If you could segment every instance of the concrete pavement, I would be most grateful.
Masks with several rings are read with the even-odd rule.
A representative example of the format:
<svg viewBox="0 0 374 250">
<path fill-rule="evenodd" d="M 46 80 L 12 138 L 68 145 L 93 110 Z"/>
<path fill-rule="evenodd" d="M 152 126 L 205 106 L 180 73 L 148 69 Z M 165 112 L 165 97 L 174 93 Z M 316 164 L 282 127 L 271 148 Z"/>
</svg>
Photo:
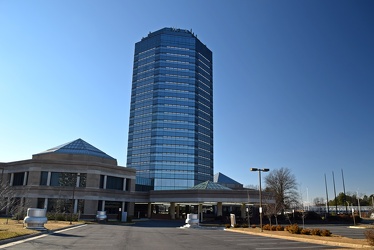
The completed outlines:
<svg viewBox="0 0 374 250">
<path fill-rule="evenodd" d="M 183 229 L 179 227 L 174 227 L 175 223 L 171 223 L 173 226 L 161 221 L 147 222 L 154 225 L 150 227 L 140 223 L 130 226 L 102 224 L 92 224 L 81 227 L 72 228 L 64 231 L 58 231 L 49 235 L 43 235 L 25 240 L 1 246 L 0 248 L 10 250 L 48 250 L 52 249 L 56 250 L 63 249 L 79 250 L 106 249 L 121 249 L 130 250 L 147 249 L 158 250 L 191 249 L 224 250 L 228 249 L 239 250 L 245 249 L 249 250 L 268 249 L 286 250 L 293 249 L 336 249 L 341 248 L 317 244 L 265 237 L 254 235 L 247 235 L 223 230 L 223 228 L 209 229 L 202 227 L 198 229 Z"/>
</svg>

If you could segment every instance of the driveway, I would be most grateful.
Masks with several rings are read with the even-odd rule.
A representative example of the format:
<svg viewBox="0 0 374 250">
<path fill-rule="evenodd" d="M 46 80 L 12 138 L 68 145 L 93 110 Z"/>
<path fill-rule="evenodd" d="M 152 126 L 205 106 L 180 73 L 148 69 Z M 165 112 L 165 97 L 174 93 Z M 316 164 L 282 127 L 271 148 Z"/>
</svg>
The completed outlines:
<svg viewBox="0 0 374 250">
<path fill-rule="evenodd" d="M 282 239 L 271 238 L 255 235 L 250 235 L 233 232 L 225 231 L 221 228 L 213 228 L 183 229 L 179 227 L 184 222 L 174 221 L 164 221 L 151 220 L 147 221 L 137 222 L 131 226 L 103 224 L 91 224 L 60 231 L 49 235 L 42 235 L 37 237 L 0 246 L 0 249 L 39 250 L 62 249 L 77 249 L 81 250 L 106 249 L 110 250 L 121 249 L 137 250 L 140 249 L 163 250 L 174 249 L 209 249 L 214 250 L 241 249 L 280 249 L 339 249 L 339 247 L 334 247 L 318 244 L 314 244 Z"/>
</svg>

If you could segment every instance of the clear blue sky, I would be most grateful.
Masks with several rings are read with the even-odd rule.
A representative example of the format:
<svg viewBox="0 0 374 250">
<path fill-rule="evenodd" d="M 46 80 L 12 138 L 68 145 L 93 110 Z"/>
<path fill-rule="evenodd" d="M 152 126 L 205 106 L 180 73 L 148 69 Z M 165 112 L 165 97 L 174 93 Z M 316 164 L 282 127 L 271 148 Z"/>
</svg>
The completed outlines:
<svg viewBox="0 0 374 250">
<path fill-rule="evenodd" d="M 166 1 L 120 1 L 70 0 L 40 1 L 0 0 L 0 161 L 5 162 L 29 159 L 34 154 L 75 139 L 81 138 L 117 159 L 120 166 L 125 166 L 134 44 L 150 32 L 166 27 L 193 29 L 199 39 L 213 51 L 214 65 L 214 154 L 215 172 L 221 172 L 246 185 L 258 185 L 258 175 L 248 169 L 252 167 L 276 169 L 283 167 L 290 168 L 300 184 L 300 191 L 306 200 L 306 190 L 309 189 L 309 200 L 316 196 L 325 198 L 324 177 L 326 172 L 329 186 L 329 198 L 333 197 L 332 170 L 335 174 L 337 192 L 342 192 L 341 169 L 344 169 L 346 191 L 374 194 L 374 1 L 298 1 Z"/>
</svg>

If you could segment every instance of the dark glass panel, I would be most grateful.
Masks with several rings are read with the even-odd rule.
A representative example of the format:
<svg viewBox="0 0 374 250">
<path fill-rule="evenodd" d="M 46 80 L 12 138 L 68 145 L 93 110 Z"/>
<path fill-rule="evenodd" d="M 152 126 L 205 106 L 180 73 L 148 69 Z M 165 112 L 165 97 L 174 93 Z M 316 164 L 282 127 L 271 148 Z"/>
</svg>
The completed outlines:
<svg viewBox="0 0 374 250">
<path fill-rule="evenodd" d="M 44 171 L 41 172 L 40 185 L 44 186 L 48 185 L 47 181 L 48 177 L 48 172 Z"/>
</svg>

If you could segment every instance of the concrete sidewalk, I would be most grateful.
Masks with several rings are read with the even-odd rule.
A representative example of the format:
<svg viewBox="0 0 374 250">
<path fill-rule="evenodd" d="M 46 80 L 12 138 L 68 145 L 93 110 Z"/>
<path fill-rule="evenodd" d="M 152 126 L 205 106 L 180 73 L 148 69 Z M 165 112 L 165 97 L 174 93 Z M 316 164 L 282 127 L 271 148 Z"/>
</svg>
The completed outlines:
<svg viewBox="0 0 374 250">
<path fill-rule="evenodd" d="M 352 249 L 360 249 L 364 248 L 369 249 L 374 249 L 374 246 L 370 246 L 366 240 L 362 240 L 352 239 L 349 240 L 356 241 L 361 241 L 364 243 L 350 243 L 339 241 L 342 238 L 333 236 L 331 237 L 322 237 L 324 236 L 313 237 L 313 238 L 309 235 L 298 235 L 301 237 L 298 237 L 290 233 L 289 235 L 283 235 L 273 234 L 270 232 L 275 232 L 277 231 L 255 232 L 251 230 L 245 230 L 238 228 L 239 229 L 233 228 L 225 229 L 225 230 L 235 232 L 246 234 L 256 235 L 261 236 L 275 238 L 284 239 L 303 242 L 333 246 L 340 247 L 346 247 Z"/>
</svg>

